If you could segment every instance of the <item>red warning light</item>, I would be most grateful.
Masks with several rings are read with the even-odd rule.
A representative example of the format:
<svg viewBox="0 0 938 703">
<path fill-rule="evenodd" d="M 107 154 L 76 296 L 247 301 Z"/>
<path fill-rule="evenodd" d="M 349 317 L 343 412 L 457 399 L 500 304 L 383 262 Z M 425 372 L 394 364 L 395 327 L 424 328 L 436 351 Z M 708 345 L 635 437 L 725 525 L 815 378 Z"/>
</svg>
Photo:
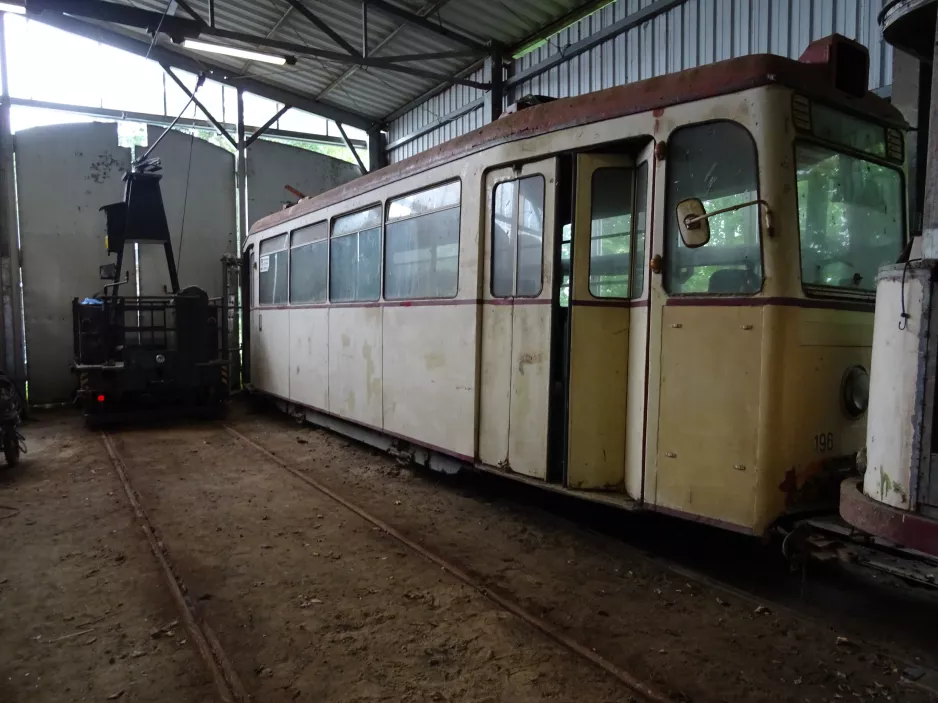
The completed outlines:
<svg viewBox="0 0 938 703">
<path fill-rule="evenodd" d="M 97 396 L 97 400 L 100 404 L 101 403 L 105 402 L 105 395 L 101 394 Z"/>
</svg>

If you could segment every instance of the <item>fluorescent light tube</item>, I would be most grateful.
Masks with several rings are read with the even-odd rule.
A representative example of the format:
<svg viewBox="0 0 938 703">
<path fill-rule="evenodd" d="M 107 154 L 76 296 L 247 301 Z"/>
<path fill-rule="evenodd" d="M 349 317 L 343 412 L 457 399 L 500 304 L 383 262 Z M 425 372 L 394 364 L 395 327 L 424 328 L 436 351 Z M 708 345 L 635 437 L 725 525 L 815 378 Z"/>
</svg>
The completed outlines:
<svg viewBox="0 0 938 703">
<path fill-rule="evenodd" d="M 245 59 L 246 60 L 264 62 L 282 66 L 288 63 L 287 57 L 251 51 L 233 47 L 189 39 L 185 39 L 182 45 L 184 48 L 211 53 L 221 54 Z"/>
</svg>

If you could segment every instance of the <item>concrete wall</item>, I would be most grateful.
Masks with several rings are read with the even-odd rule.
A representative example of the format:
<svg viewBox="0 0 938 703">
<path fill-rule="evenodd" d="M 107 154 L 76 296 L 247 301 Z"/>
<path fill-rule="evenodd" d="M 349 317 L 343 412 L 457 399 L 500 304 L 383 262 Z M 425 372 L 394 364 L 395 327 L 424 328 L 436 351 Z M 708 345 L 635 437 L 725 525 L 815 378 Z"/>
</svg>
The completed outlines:
<svg viewBox="0 0 938 703">
<path fill-rule="evenodd" d="M 32 128 L 16 134 L 16 156 L 23 277 L 24 308 L 28 362 L 29 400 L 33 405 L 69 401 L 78 383 L 68 368 L 73 356 L 71 303 L 74 297 L 81 298 L 102 290 L 97 267 L 108 260 L 105 248 L 105 218 L 99 207 L 122 200 L 124 183 L 120 179 L 131 163 L 129 150 L 118 146 L 116 124 L 92 123 Z"/>
<path fill-rule="evenodd" d="M 162 159 L 163 171 L 161 189 L 181 286 L 197 285 L 205 290 L 211 298 L 222 294 L 222 273 L 220 259 L 225 252 L 236 253 L 236 222 L 235 155 L 202 139 L 172 130 L 159 144 L 151 155 Z M 162 295 L 170 285 L 163 245 L 141 243 L 139 276 L 142 295 Z M 159 126 L 148 128 L 148 143 L 152 145 L 164 130 Z"/>
<path fill-rule="evenodd" d="M 17 182 L 23 258 L 24 304 L 30 401 L 33 405 L 71 401 L 77 384 L 68 367 L 73 359 L 71 300 L 99 293 L 103 285 L 98 276 L 98 265 L 110 261 L 105 250 L 105 218 L 98 208 L 123 199 L 122 175 L 130 168 L 131 150 L 118 146 L 116 125 L 110 122 L 33 128 L 16 134 Z M 167 135 L 152 154 L 163 159 L 162 194 L 182 286 L 199 285 L 212 297 L 220 296 L 222 287 L 221 256 L 236 251 L 236 183 L 234 154 L 203 140 L 176 131 Z M 307 195 L 315 195 L 359 176 L 354 165 L 321 154 L 259 139 L 248 151 L 249 222 L 280 209 L 282 203 L 297 199 L 282 187 L 288 184 Z M 161 245 L 140 244 L 139 270 L 128 250 L 124 268 L 132 275 L 123 292 L 134 295 L 138 278 L 142 295 L 160 295 L 169 281 L 165 256 Z M 148 129 L 148 140 L 151 145 L 163 130 L 155 126 Z"/>
<path fill-rule="evenodd" d="M 280 210 L 286 204 L 295 204 L 297 197 L 285 189 L 286 184 L 308 196 L 316 195 L 358 177 L 360 173 L 356 165 L 315 152 L 275 142 L 259 139 L 247 149 L 247 167 L 248 219 L 249 226 L 264 216 Z"/>
</svg>

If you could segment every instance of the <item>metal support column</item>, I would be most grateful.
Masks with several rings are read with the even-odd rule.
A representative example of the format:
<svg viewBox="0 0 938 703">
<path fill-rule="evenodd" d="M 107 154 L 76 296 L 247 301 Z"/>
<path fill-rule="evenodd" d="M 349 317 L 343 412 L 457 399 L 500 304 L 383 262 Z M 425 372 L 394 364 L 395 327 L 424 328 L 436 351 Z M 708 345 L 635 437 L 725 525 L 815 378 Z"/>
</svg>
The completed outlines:
<svg viewBox="0 0 938 703">
<path fill-rule="evenodd" d="M 910 492 L 920 512 L 938 519 L 938 454 L 934 451 L 938 440 L 933 434 L 935 414 L 938 410 L 938 365 L 936 357 L 938 346 L 938 326 L 935 319 L 938 313 L 932 313 L 931 319 L 920 322 L 923 329 L 927 326 L 928 348 L 924 378 L 924 392 L 918 393 L 918 398 L 915 419 L 921 418 L 922 425 L 926 428 L 921 441 L 918 475 L 918 485 L 910 485 Z M 930 108 L 928 112 L 927 133 L 919 132 L 918 137 L 927 140 L 927 159 L 925 165 L 925 185 L 922 204 L 923 208 L 922 254 L 925 265 L 932 268 L 932 297 L 936 294 L 938 287 L 934 272 L 938 266 L 938 69 L 938 22 L 933 37 L 933 55 L 930 88 Z M 925 101 L 921 98 L 920 105 L 925 105 Z M 923 115 L 919 115 L 920 126 Z M 919 154 L 924 153 L 920 147 Z"/>
<path fill-rule="evenodd" d="M 504 65 L 502 52 L 497 47 L 485 61 L 484 70 L 484 79 L 491 87 L 485 97 L 483 116 L 484 123 L 494 122 L 501 116 L 503 108 L 504 92 Z"/>
<path fill-rule="evenodd" d="M 249 233 L 247 195 L 247 180 L 246 162 L 247 146 L 245 134 L 244 111 L 243 91 L 237 90 L 237 172 L 238 194 L 239 230 L 238 245 L 239 249 Z"/>
<path fill-rule="evenodd" d="M 374 171 L 388 165 L 387 152 L 387 144 L 386 133 L 379 128 L 374 128 L 368 132 L 368 143 L 369 171 Z"/>
<path fill-rule="evenodd" d="M 908 139 L 914 146 L 914 152 L 909 152 L 911 164 L 909 181 L 913 191 L 913 196 L 910 200 L 910 211 L 914 217 L 910 230 L 911 234 L 918 235 L 922 233 L 924 219 L 923 212 L 926 189 L 926 181 L 928 156 L 931 128 L 930 106 L 934 67 L 922 61 L 919 65 L 917 115 L 915 132 L 911 133 Z M 896 52 L 897 58 L 903 53 Z"/>
<path fill-rule="evenodd" d="M 927 160 L 925 166 L 925 187 L 923 209 L 923 230 L 922 253 L 924 259 L 938 260 L 938 70 L 932 70 L 931 83 L 931 95 L 927 137 L 928 141 L 927 154 Z M 933 69 L 938 61 L 938 27 L 936 27 L 936 38 L 932 63 Z M 920 139 L 926 135 L 918 134 Z"/>
<path fill-rule="evenodd" d="M 236 254 L 240 260 L 243 245 L 249 233 L 247 189 L 247 143 L 245 131 L 243 91 L 238 89 L 237 94 L 237 163 L 238 217 L 238 235 L 236 239 Z M 249 366 L 249 349 L 246 348 L 249 341 L 249 330 L 247 326 L 247 317 L 243 312 L 249 310 L 251 301 L 242 298 L 240 302 L 242 311 L 232 322 L 233 328 L 241 325 L 242 329 L 235 331 L 234 336 L 243 340 L 243 347 L 239 354 L 235 354 L 237 367 L 231 369 L 230 379 L 242 379 L 241 370 Z M 247 266 L 241 265 L 241 275 L 249 277 L 252 273 Z M 243 281 L 239 289 L 243 291 L 245 289 Z"/>
<path fill-rule="evenodd" d="M 368 44 L 368 0 L 362 0 L 362 56 L 367 57 L 369 53 Z"/>
<path fill-rule="evenodd" d="M 6 374 L 13 379 L 25 399 L 25 382 L 24 335 L 22 300 L 20 292 L 20 267 L 14 161 L 14 139 L 11 128 L 8 68 L 4 15 L 0 14 L 0 79 L 2 86 L 0 97 L 0 302 L 0 326 L 3 342 L 0 346 L 0 361 Z"/>
</svg>

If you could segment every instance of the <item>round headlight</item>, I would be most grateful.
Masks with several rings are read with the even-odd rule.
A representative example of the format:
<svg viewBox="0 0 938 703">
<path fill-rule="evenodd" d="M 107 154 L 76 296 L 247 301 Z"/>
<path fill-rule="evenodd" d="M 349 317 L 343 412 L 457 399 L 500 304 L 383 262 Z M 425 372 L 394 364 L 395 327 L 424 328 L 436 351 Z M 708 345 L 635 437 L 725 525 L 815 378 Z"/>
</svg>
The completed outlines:
<svg viewBox="0 0 938 703">
<path fill-rule="evenodd" d="M 846 371 L 842 380 L 841 391 L 842 403 L 847 414 L 852 418 L 858 418 L 867 410 L 869 403 L 870 379 L 869 374 L 863 366 L 854 366 Z"/>
<path fill-rule="evenodd" d="M 162 354 L 157 354 L 155 358 L 157 364 L 163 364 L 165 361 L 165 356 Z"/>
</svg>

